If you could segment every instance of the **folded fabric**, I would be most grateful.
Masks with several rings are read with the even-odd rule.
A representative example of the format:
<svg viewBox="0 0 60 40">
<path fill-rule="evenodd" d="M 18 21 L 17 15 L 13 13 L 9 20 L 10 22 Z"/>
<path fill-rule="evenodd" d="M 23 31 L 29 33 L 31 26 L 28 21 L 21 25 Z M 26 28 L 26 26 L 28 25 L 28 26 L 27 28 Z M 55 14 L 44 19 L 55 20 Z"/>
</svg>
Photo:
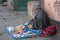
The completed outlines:
<svg viewBox="0 0 60 40">
<path fill-rule="evenodd" d="M 15 31 L 14 27 L 7 27 L 6 29 L 5 27 L 5 32 L 9 34 L 12 38 L 29 38 L 33 36 L 37 36 L 40 35 L 40 30 L 36 30 L 32 29 L 24 28 L 24 32 L 23 33 L 19 33 Z"/>
<path fill-rule="evenodd" d="M 14 31 L 14 27 L 12 26 L 10 27 L 8 27 L 3 30 L 7 33 L 13 32 Z"/>
<path fill-rule="evenodd" d="M 38 35 L 42 34 L 41 33 L 41 30 L 37 30 L 33 29 L 24 28 L 23 30 L 26 32 L 30 31 L 37 34 Z"/>
<path fill-rule="evenodd" d="M 55 26 L 50 26 L 46 27 L 44 30 L 43 28 L 40 35 L 43 36 L 47 36 L 45 37 L 55 34 L 57 29 L 56 28 Z"/>
<path fill-rule="evenodd" d="M 18 38 L 29 38 L 33 36 L 37 36 L 37 34 L 30 31 L 26 32 L 21 34 L 20 32 L 19 34 L 15 32 L 16 33 L 10 33 L 13 37 Z"/>
</svg>

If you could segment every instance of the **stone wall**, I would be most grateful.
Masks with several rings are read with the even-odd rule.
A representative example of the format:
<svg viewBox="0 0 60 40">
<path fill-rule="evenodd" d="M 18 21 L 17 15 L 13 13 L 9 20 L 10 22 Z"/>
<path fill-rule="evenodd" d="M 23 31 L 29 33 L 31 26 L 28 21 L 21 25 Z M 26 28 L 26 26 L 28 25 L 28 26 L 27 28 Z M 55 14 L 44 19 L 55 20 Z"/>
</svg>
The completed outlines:
<svg viewBox="0 0 60 40">
<path fill-rule="evenodd" d="M 0 0 L 0 4 L 4 3 L 2 1 L 2 0 Z"/>
<path fill-rule="evenodd" d="M 10 10 L 13 10 L 13 0 L 6 0 L 8 1 L 7 4 Z"/>
<path fill-rule="evenodd" d="M 60 21 L 60 16 L 58 12 L 58 9 L 60 10 L 59 8 L 60 6 L 60 5 L 56 6 L 55 5 L 56 0 L 44 0 L 45 7 L 45 11 L 48 13 L 49 17 L 55 20 Z"/>
</svg>

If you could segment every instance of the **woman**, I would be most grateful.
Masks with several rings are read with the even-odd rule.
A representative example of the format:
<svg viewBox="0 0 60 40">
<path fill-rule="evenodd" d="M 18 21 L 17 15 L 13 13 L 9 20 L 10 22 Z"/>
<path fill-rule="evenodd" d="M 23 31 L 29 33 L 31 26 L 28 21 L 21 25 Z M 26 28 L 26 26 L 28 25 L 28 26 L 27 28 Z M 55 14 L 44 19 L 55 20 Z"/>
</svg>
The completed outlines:
<svg viewBox="0 0 60 40">
<path fill-rule="evenodd" d="M 35 29 L 39 30 L 43 29 L 49 25 L 49 22 L 47 14 L 41 9 L 40 5 L 37 5 L 35 9 L 36 14 L 37 13 L 35 17 L 35 18 L 30 21 L 30 24 L 32 24 L 34 30 Z"/>
</svg>

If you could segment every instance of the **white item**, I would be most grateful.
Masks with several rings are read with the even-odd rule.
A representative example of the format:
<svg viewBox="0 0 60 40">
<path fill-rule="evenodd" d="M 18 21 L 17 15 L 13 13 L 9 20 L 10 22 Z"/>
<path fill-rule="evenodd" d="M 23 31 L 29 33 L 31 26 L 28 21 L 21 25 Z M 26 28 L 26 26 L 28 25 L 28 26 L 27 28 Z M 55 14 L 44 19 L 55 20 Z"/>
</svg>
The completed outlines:
<svg viewBox="0 0 60 40">
<path fill-rule="evenodd" d="M 28 34 L 33 32 L 31 31 L 29 31 L 25 33 L 27 33 Z"/>
<path fill-rule="evenodd" d="M 14 31 L 14 27 L 7 27 L 8 31 L 10 32 Z"/>
<path fill-rule="evenodd" d="M 24 37 L 24 35 L 21 35 L 21 37 Z"/>
<path fill-rule="evenodd" d="M 14 37 L 20 37 L 22 35 L 18 34 L 13 34 Z"/>
</svg>

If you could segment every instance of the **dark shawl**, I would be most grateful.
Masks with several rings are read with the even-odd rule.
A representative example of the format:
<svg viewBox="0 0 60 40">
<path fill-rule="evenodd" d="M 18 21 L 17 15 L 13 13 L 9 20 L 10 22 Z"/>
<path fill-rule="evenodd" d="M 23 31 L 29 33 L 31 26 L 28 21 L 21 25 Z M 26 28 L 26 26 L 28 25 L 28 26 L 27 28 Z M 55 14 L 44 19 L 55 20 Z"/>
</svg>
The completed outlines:
<svg viewBox="0 0 60 40">
<path fill-rule="evenodd" d="M 49 25 L 49 21 L 47 13 L 41 10 L 39 13 L 38 12 L 34 19 L 33 18 L 31 22 L 30 20 L 30 24 L 34 25 L 33 26 L 33 29 L 38 29 L 36 30 L 41 29 L 42 29 L 48 26 Z"/>
</svg>

